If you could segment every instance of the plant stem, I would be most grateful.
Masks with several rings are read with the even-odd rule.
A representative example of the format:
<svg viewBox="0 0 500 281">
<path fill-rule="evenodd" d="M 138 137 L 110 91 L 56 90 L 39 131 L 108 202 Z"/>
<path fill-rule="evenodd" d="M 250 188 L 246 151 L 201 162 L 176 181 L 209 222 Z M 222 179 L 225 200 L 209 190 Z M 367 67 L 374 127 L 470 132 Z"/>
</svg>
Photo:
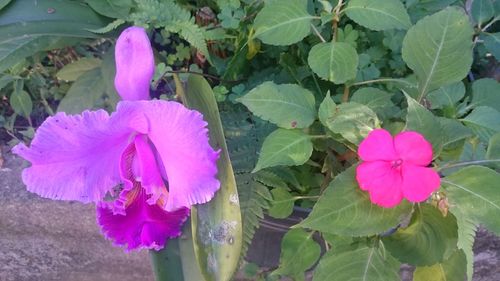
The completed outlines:
<svg viewBox="0 0 500 281">
<path fill-rule="evenodd" d="M 448 169 L 458 167 L 471 165 L 480 164 L 484 164 L 500 162 L 500 159 L 492 159 L 490 160 L 479 160 L 460 162 L 451 164 L 438 168 L 438 171 L 445 170 L 443 169 Z"/>
<path fill-rule="evenodd" d="M 311 135 L 310 138 L 313 139 L 327 139 L 331 137 L 328 135 Z"/>
<path fill-rule="evenodd" d="M 311 29 L 312 27 L 313 31 L 317 37 L 321 40 L 321 42 L 325 43 L 326 41 L 319 32 L 313 24 L 311 24 Z"/>
<path fill-rule="evenodd" d="M 353 83 L 352 82 L 351 86 L 358 86 L 375 83 L 386 82 L 395 82 L 408 85 L 413 87 L 417 86 L 407 81 L 402 79 L 390 78 L 379 78 L 381 79 L 377 79 L 364 81 Z"/>
<path fill-rule="evenodd" d="M 183 271 L 178 238 L 169 240 L 165 248 L 159 251 L 150 250 L 150 254 L 154 273 L 156 281 L 184 281 Z"/>
<path fill-rule="evenodd" d="M 338 4 L 336 6 L 333 11 L 333 21 L 332 25 L 333 33 L 333 41 L 335 42 L 337 41 L 338 33 L 338 24 L 340 20 L 341 14 L 342 12 L 340 11 L 343 4 L 343 0 L 339 0 Z"/>
<path fill-rule="evenodd" d="M 500 19 L 500 16 L 496 16 L 498 17 L 493 18 L 489 23 L 482 28 L 481 27 L 481 32 L 484 32 L 490 27 L 497 21 Z"/>
<path fill-rule="evenodd" d="M 345 85 L 344 90 L 342 98 L 342 101 L 343 103 L 348 102 L 349 98 L 350 89 L 350 85 L 346 84 Z"/>
</svg>

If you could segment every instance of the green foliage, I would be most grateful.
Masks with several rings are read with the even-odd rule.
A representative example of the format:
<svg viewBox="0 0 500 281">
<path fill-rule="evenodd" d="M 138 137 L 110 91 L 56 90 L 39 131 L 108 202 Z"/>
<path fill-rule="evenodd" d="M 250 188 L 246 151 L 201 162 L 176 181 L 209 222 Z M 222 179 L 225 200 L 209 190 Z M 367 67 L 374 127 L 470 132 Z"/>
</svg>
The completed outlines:
<svg viewBox="0 0 500 281">
<path fill-rule="evenodd" d="M 229 156 L 219 113 L 212 89 L 206 80 L 200 76 L 189 76 L 187 91 L 182 97 L 185 105 L 202 113 L 208 124 L 210 145 L 220 149 L 220 157 L 217 163 L 218 176 L 221 186 L 217 193 L 210 202 L 192 207 L 191 212 L 191 224 L 193 232 L 194 252 L 203 277 L 208 281 L 229 281 L 237 268 L 241 251 L 242 239 L 242 222 L 235 177 Z"/>
<path fill-rule="evenodd" d="M 473 130 L 475 134 L 479 136 L 479 137 L 483 142 L 487 143 L 491 136 L 496 133 L 500 131 L 500 123 L 497 121 L 500 120 L 500 112 L 488 106 L 478 106 L 466 117 L 462 120 L 465 124 L 467 126 Z"/>
<path fill-rule="evenodd" d="M 334 42 L 330 43 L 321 43 L 313 46 L 309 54 L 308 59 L 309 66 L 317 75 L 326 80 L 339 84 L 344 83 L 355 78 L 358 64 L 358 56 L 355 49 L 349 44 L 341 42 Z"/>
<path fill-rule="evenodd" d="M 303 221 L 298 226 L 328 233 L 345 236 L 366 236 L 379 234 L 389 230 L 399 224 L 408 214 L 411 206 L 405 202 L 397 207 L 389 209 L 379 207 L 371 203 L 368 194 L 359 188 L 354 176 L 355 167 L 352 167 L 347 170 L 336 177 L 329 185 L 313 208 L 311 214 Z"/>
<path fill-rule="evenodd" d="M 498 111 L 500 111 L 500 83 L 493 79 L 489 78 L 480 79 L 475 81 L 472 85 L 472 92 L 473 96 L 471 102 L 472 106 L 488 106 L 493 108 Z"/>
<path fill-rule="evenodd" d="M 352 251 L 348 251 L 337 253 L 333 249 L 322 258 L 314 273 L 313 281 L 341 281 L 345 280 L 360 281 L 366 280 L 381 281 L 394 281 L 399 280 L 399 271 L 400 263 L 392 257 L 386 253 L 384 249 L 375 247 L 362 245 Z"/>
<path fill-rule="evenodd" d="M 112 18 L 126 18 L 129 14 L 130 11 L 133 6 L 133 0 L 86 0 L 85 2 L 93 9 L 97 12 L 105 16 Z"/>
<path fill-rule="evenodd" d="M 74 81 L 78 79 L 84 73 L 100 66 L 102 62 L 100 59 L 94 58 L 82 58 L 74 62 L 66 65 L 56 73 L 57 78 L 62 80 L 69 81 Z"/>
<path fill-rule="evenodd" d="M 436 157 L 440 154 L 443 144 L 444 140 L 442 132 L 442 129 L 438 120 L 433 114 L 409 96 L 406 96 L 408 105 L 408 113 L 406 119 L 406 129 L 419 132 L 432 144 L 434 157 Z"/>
<path fill-rule="evenodd" d="M 471 9 L 471 14 L 474 21 L 480 24 L 485 22 L 491 19 L 495 14 L 493 3 L 494 0 L 475 0 L 472 2 Z"/>
<path fill-rule="evenodd" d="M 15 112 L 16 113 L 23 116 L 27 118 L 29 118 L 30 115 L 32 111 L 33 106 L 32 101 L 30 96 L 26 91 L 22 90 L 17 90 L 11 95 L 10 100 L 10 104 Z"/>
<path fill-rule="evenodd" d="M 263 9 L 258 13 L 255 19 L 253 28 L 255 29 L 254 37 L 259 39 L 266 44 L 275 45 L 289 45 L 300 41 L 310 33 L 310 26 L 312 21 L 315 17 L 310 15 L 307 10 L 307 0 L 276 0 L 266 2 Z"/>
<path fill-rule="evenodd" d="M 354 92 L 350 100 L 352 102 L 365 105 L 376 113 L 380 117 L 387 116 L 390 111 L 394 108 L 394 104 L 391 99 L 393 94 L 381 90 L 377 88 L 369 87 L 359 88 L 356 92 Z"/>
<path fill-rule="evenodd" d="M 377 31 L 389 29 L 408 29 L 411 25 L 410 18 L 403 4 L 400 0 L 387 0 L 383 1 L 369 0 L 350 0 L 345 10 L 347 16 L 359 24 L 367 28 L 372 29 Z"/>
<path fill-rule="evenodd" d="M 333 107 L 330 104 L 327 109 L 323 103 L 332 103 L 328 100 L 331 98 L 327 97 L 322 104 L 323 108 L 321 115 L 323 116 L 321 119 L 324 125 L 332 132 L 340 135 L 349 142 L 357 145 L 363 139 L 368 135 L 368 133 L 374 129 L 379 127 L 379 121 L 376 114 L 371 109 L 364 105 L 353 102 L 343 103 Z"/>
<path fill-rule="evenodd" d="M 498 33 L 493 33 L 483 34 L 481 37 L 483 41 L 483 43 L 487 50 L 493 54 L 497 61 L 500 61 L 500 32 L 496 32 Z"/>
<path fill-rule="evenodd" d="M 314 231 L 309 233 L 301 229 L 293 229 L 288 231 L 283 238 L 281 246 L 280 265 L 272 274 L 275 275 L 287 275 L 292 277 L 296 280 L 304 280 L 304 272 L 312 266 L 319 258 L 321 250 L 319 244 L 313 240 Z"/>
<path fill-rule="evenodd" d="M 405 228 L 401 228 L 393 234 L 382 239 L 384 244 L 391 254 L 401 262 L 419 266 L 428 266 L 445 260 L 457 248 L 457 223 L 455 217 L 449 213 L 445 218 L 439 210 L 428 204 L 421 204 L 415 210 L 409 225 Z"/>
<path fill-rule="evenodd" d="M 311 137 L 299 130 L 295 130 L 277 129 L 266 138 L 262 146 L 258 161 L 253 172 L 256 172 L 264 168 L 282 165 L 300 165 L 306 162 L 312 154 L 313 149 L 313 145 L 311 141 Z"/>
<path fill-rule="evenodd" d="M 498 235 L 500 232 L 500 220 L 494 219 L 500 208 L 500 194 L 499 196 L 497 185 L 500 180 L 500 174 L 488 168 L 479 166 L 472 166 L 460 170 L 457 172 L 445 177 L 442 181 L 447 193 L 451 205 L 460 210 L 464 214 L 473 219 L 475 223 L 480 223 Z"/>
<path fill-rule="evenodd" d="M 417 267 L 414 273 L 413 278 L 414 281 L 431 281 L 454 280 L 464 280 L 466 273 L 466 269 L 465 265 L 466 261 L 464 251 L 455 251 L 450 257 L 441 263 L 430 266 L 422 267 Z"/>
<path fill-rule="evenodd" d="M 280 188 L 276 188 L 271 191 L 273 198 L 271 207 L 269 210 L 269 215 L 275 218 L 285 218 L 289 216 L 293 211 L 294 203 L 295 199 L 286 189 Z"/>
<path fill-rule="evenodd" d="M 90 8 L 75 2 L 67 1 L 60 1 L 53 3 L 43 1 L 37 4 L 29 1 L 16 1 L 2 9 L 0 15 L 1 19 L 0 24 L 0 71 L 4 71 L 25 58 L 43 50 L 48 50 L 74 44 L 82 39 L 73 38 L 94 38 L 98 36 L 86 30 L 99 28 L 107 24 L 107 21 L 98 15 Z"/>
<path fill-rule="evenodd" d="M 455 83 L 440 87 L 440 88 L 431 92 L 426 96 L 430 104 L 430 109 L 440 109 L 453 108 L 465 95 L 466 90 L 464 84 L 460 82 Z"/>
<path fill-rule="evenodd" d="M 236 99 L 248 107 L 250 111 L 261 118 L 269 121 L 277 125 L 282 128 L 290 129 L 295 128 L 304 128 L 310 126 L 314 120 L 316 115 L 315 104 L 315 100 L 313 95 L 310 91 L 293 84 L 284 84 L 278 85 L 272 82 L 266 82 L 256 87 L 242 98 Z"/>
<path fill-rule="evenodd" d="M 472 62 L 472 43 L 471 39 L 473 31 L 467 16 L 463 11 L 455 7 L 451 7 L 430 16 L 425 17 L 409 30 L 403 41 L 402 56 L 404 60 L 412 70 L 414 70 L 419 82 L 419 100 L 427 94 L 428 92 L 450 83 L 456 82 L 464 78 L 470 69 Z"/>
</svg>

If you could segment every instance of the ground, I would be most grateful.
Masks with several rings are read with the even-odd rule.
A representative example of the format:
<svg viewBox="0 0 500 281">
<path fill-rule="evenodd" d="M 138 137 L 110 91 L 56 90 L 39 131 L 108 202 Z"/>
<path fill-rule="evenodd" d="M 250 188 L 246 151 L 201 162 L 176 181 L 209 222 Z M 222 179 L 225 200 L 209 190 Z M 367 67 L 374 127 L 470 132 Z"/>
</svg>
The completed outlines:
<svg viewBox="0 0 500 281">
<path fill-rule="evenodd" d="M 44 199 L 27 191 L 21 181 L 21 170 L 29 164 L 9 153 L 4 153 L 3 161 L 0 153 L 0 281 L 51 281 L 60 280 L 77 281 L 138 280 L 145 281 L 154 280 L 147 251 L 126 253 L 120 248 L 115 247 L 101 235 L 95 221 L 95 210 L 92 204 L 85 205 L 80 203 L 55 201 Z M 482 229 L 475 244 L 475 274 L 474 281 L 500 281 L 500 239 Z M 267 259 L 265 263 L 274 263 L 279 257 L 279 242 L 272 246 L 254 241 L 253 249 L 259 252 L 273 252 L 273 261 Z M 271 236 L 263 226 L 259 237 Z M 401 274 L 409 276 L 406 267 Z M 282 236 L 281 232 L 272 235 Z"/>
</svg>

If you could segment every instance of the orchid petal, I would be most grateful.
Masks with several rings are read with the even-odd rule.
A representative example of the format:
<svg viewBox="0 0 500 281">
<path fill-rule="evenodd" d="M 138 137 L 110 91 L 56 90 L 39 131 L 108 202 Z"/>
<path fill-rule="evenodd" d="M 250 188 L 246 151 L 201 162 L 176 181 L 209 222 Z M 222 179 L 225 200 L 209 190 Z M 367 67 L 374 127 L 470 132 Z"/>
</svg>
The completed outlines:
<svg viewBox="0 0 500 281">
<path fill-rule="evenodd" d="M 63 113 L 58 113 L 54 116 L 49 118 L 39 127 L 29 148 L 22 143 L 13 148 L 13 152 L 31 162 L 32 166 L 25 169 L 22 174 L 23 181 L 27 186 L 28 190 L 46 198 L 66 200 L 77 200 L 85 203 L 98 201 L 102 199 L 106 193 L 121 182 L 119 170 L 119 164 L 122 153 L 126 147 L 128 138 L 131 132 L 129 128 L 123 126 L 118 122 L 113 127 L 108 126 L 109 116 L 104 110 L 94 111 L 95 112 L 86 111 L 79 115 L 67 115 Z"/>
<path fill-rule="evenodd" d="M 432 145 L 420 134 L 416 132 L 411 131 L 408 131 L 397 134 L 394 139 L 394 144 L 396 151 L 401 159 L 405 162 L 411 163 L 417 165 L 423 166 L 427 166 L 432 160 Z"/>
<path fill-rule="evenodd" d="M 140 27 L 129 27 L 122 32 L 117 41 L 115 49 L 116 74 L 115 79 L 115 86 L 117 91 L 123 100 L 145 100 L 149 99 L 150 82 L 154 74 L 154 57 L 150 42 L 145 30 Z"/>
<path fill-rule="evenodd" d="M 140 185 L 129 191 L 123 191 L 122 196 L 129 198 L 125 211 L 125 215 L 113 213 L 108 204 L 99 204 L 97 207 L 97 220 L 105 237 L 113 241 L 115 245 L 124 246 L 129 250 L 141 249 L 142 248 L 158 250 L 162 249 L 165 245 L 167 239 L 177 237 L 181 234 L 181 229 L 189 214 L 189 209 L 184 208 L 171 212 L 167 212 L 157 205 L 151 205 L 147 203 L 147 195 Z"/>
<path fill-rule="evenodd" d="M 135 141 L 135 147 L 137 152 L 136 156 L 139 160 L 139 171 L 137 181 L 140 181 L 142 186 L 145 190 L 146 194 L 153 195 L 148 200 L 148 204 L 156 204 L 160 198 L 163 203 L 167 202 L 168 197 L 168 193 L 164 183 L 158 166 L 157 161 L 149 143 L 148 143 L 145 135 L 140 136 L 136 136 Z"/>
<path fill-rule="evenodd" d="M 401 176 L 398 170 L 392 168 L 390 163 L 385 161 L 376 161 L 372 162 L 364 162 L 359 165 L 356 170 L 356 177 L 361 189 L 369 191 L 371 202 L 386 208 L 393 207 L 400 203 L 403 197 L 401 190 L 401 185 L 402 181 Z"/>
<path fill-rule="evenodd" d="M 415 165 L 408 163 L 402 164 L 402 170 L 403 182 L 402 186 L 403 192 L 405 198 L 412 202 L 420 202 L 424 201 L 430 197 L 431 193 L 439 189 L 440 185 L 440 178 L 437 172 L 430 168 L 423 167 Z"/>
<path fill-rule="evenodd" d="M 111 118 L 135 120 L 145 118 L 148 122 L 133 122 L 129 124 L 134 130 L 146 134 L 156 150 L 165 169 L 169 187 L 169 196 L 164 210 L 170 211 L 196 204 L 205 203 L 211 199 L 219 188 L 220 184 L 216 177 L 217 171 L 216 162 L 218 158 L 218 152 L 214 151 L 208 141 L 208 133 L 207 124 L 199 112 L 188 109 L 176 102 L 156 100 L 154 101 L 143 101 L 131 102 L 123 101 L 118 104 L 117 111 Z"/>
<path fill-rule="evenodd" d="M 367 137 L 361 142 L 358 149 L 358 153 L 361 159 L 365 161 L 375 161 L 382 160 L 389 161 L 397 159 L 397 155 L 394 149 L 393 139 L 390 133 L 384 129 L 376 129 L 371 131 Z"/>
</svg>

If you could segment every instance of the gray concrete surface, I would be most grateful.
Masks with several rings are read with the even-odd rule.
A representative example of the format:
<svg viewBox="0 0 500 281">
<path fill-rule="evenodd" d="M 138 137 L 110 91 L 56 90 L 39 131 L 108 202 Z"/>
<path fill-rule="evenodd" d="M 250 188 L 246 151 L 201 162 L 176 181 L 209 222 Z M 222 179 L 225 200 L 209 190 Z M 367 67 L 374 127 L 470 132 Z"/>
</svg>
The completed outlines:
<svg viewBox="0 0 500 281">
<path fill-rule="evenodd" d="M 23 167 L 27 164 L 20 159 L 9 154 L 4 154 L 4 165 L 0 169 L 0 281 L 50 281 L 54 280 L 83 281 L 95 281 L 118 280 L 122 281 L 153 280 L 147 251 L 125 253 L 122 249 L 115 247 L 101 235 L 95 221 L 95 210 L 93 205 L 70 202 L 54 201 L 41 198 L 26 191 L 20 180 L 20 173 Z"/>
</svg>

